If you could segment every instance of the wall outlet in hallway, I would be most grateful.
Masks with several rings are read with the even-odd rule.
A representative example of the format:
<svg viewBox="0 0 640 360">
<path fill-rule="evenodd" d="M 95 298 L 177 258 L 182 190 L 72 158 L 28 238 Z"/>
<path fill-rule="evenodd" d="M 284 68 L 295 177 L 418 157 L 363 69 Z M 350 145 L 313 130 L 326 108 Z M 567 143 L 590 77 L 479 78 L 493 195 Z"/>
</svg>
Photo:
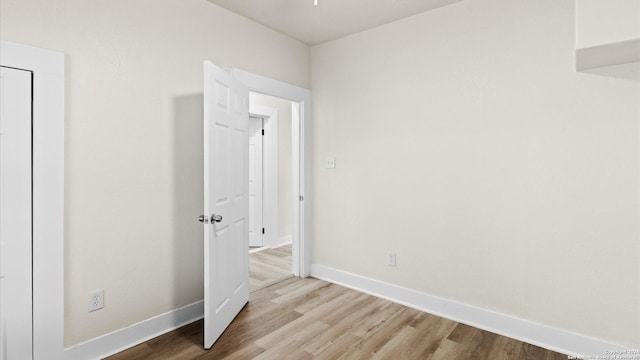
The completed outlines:
<svg viewBox="0 0 640 360">
<path fill-rule="evenodd" d="M 104 306 L 104 290 L 101 289 L 93 292 L 89 293 L 88 298 L 88 311 L 91 312 L 102 309 Z"/>
<path fill-rule="evenodd" d="M 396 253 L 394 252 L 390 252 L 386 255 L 388 255 L 387 260 L 388 258 L 388 266 L 395 267 L 396 265 Z"/>
</svg>

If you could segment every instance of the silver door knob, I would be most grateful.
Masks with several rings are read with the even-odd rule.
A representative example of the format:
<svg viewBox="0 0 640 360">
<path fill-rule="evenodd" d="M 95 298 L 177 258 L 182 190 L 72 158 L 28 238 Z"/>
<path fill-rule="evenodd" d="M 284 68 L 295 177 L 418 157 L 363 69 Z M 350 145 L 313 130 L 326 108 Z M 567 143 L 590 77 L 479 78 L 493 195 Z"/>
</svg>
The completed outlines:
<svg viewBox="0 0 640 360">
<path fill-rule="evenodd" d="M 210 218 L 205 215 L 200 215 L 198 219 L 200 222 L 204 222 L 202 223 L 208 224 L 209 220 L 209 219 Z"/>
<path fill-rule="evenodd" d="M 211 223 L 216 222 L 221 222 L 223 218 L 221 215 L 211 214 Z"/>
</svg>

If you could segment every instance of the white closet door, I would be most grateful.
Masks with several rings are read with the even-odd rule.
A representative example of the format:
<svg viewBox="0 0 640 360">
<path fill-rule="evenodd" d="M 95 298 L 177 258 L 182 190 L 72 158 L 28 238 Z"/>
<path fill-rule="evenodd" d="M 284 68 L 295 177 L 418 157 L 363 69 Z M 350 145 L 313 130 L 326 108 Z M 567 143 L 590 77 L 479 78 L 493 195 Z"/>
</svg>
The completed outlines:
<svg viewBox="0 0 640 360">
<path fill-rule="evenodd" d="M 32 181 L 31 166 L 31 129 L 32 115 L 31 111 L 32 77 L 31 72 L 1 67 L 0 72 L 0 356 L 0 360 L 32 359 L 32 214 L 31 185 Z"/>
<path fill-rule="evenodd" d="M 256 117 L 250 117 L 249 124 L 249 214 L 250 218 L 249 235 L 249 242 L 251 247 L 260 247 L 264 245 L 263 240 L 264 236 L 263 231 L 263 154 L 263 119 Z"/>
</svg>

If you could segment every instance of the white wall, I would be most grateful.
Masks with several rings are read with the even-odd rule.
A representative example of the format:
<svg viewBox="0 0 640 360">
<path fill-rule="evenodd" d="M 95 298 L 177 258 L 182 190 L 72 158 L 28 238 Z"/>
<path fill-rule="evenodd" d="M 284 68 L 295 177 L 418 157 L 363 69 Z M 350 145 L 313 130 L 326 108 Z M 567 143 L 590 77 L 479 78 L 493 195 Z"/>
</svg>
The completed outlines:
<svg viewBox="0 0 640 360">
<path fill-rule="evenodd" d="M 292 208 L 292 176 L 291 161 L 292 157 L 291 134 L 292 128 L 291 101 L 257 93 L 252 94 L 252 101 L 255 100 L 255 104 L 271 108 L 278 109 L 278 217 L 278 231 L 280 239 L 286 238 L 290 238 L 292 234 L 292 221 L 293 217 Z"/>
<path fill-rule="evenodd" d="M 617 0 L 613 1 L 593 0 L 576 0 L 576 48 L 587 48 L 605 44 L 621 42 L 636 39 L 640 39 L 640 0 Z"/>
<path fill-rule="evenodd" d="M 573 1 L 475 0 L 455 4 L 312 48 L 313 128 L 314 151 L 313 262 L 456 301 L 627 346 L 640 348 L 639 144 L 640 83 L 576 72 L 574 65 L 574 5 Z M 323 167 L 326 156 L 336 156 L 337 168 L 331 171 Z M 387 251 L 397 251 L 397 267 L 387 267 Z"/>
<path fill-rule="evenodd" d="M 0 35 L 3 39 L 66 53 L 66 127 L 65 162 L 65 345 L 72 345 L 202 299 L 202 227 L 196 220 L 202 209 L 202 122 L 203 60 L 207 59 L 225 67 L 236 67 L 300 86 L 309 87 L 309 47 L 202 0 L 138 0 L 125 3 L 99 0 L 0 0 Z M 105 309 L 87 313 L 87 294 L 96 289 L 105 289 Z"/>
</svg>

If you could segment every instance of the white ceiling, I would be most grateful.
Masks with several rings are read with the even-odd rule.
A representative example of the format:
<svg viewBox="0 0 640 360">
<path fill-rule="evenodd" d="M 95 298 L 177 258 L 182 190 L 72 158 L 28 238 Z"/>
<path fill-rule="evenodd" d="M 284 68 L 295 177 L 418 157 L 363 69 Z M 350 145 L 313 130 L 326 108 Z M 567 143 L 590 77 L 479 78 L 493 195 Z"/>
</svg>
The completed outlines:
<svg viewBox="0 0 640 360">
<path fill-rule="evenodd" d="M 318 6 L 314 6 L 314 0 L 207 0 L 213 3 L 310 45 L 315 45 L 369 29 L 407 17 L 463 0 L 318 0 Z"/>
</svg>

